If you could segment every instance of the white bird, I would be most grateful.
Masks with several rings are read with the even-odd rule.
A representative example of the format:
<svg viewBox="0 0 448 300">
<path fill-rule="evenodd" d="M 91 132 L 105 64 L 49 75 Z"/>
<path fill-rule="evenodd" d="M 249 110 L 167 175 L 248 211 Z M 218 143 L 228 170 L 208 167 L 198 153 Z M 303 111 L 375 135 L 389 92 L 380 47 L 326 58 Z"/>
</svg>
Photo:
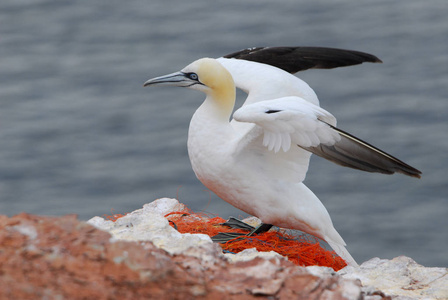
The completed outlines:
<svg viewBox="0 0 448 300">
<path fill-rule="evenodd" d="M 145 86 L 159 84 L 187 87 L 204 92 L 207 96 L 204 102 L 194 114 L 190 124 L 188 139 L 188 150 L 193 170 L 201 182 L 225 201 L 250 214 L 258 217 L 265 223 L 288 228 L 301 230 L 324 240 L 344 259 L 350 264 L 356 265 L 355 261 L 344 247 L 345 243 L 333 226 L 330 216 L 320 200 L 302 183 L 307 170 L 310 153 L 298 147 L 291 147 L 291 142 L 305 147 L 316 146 L 322 143 L 333 144 L 341 137 L 326 122 L 335 125 L 335 118 L 323 109 L 298 97 L 288 97 L 247 105 L 234 113 L 235 120 L 254 123 L 259 126 L 250 126 L 250 130 L 236 130 L 229 121 L 235 104 L 235 88 L 232 77 L 228 71 L 214 59 L 205 58 L 194 62 L 179 72 L 146 81 Z"/>
<path fill-rule="evenodd" d="M 188 150 L 193 170 L 200 181 L 221 198 L 239 209 L 260 218 L 262 222 L 282 227 L 301 230 L 324 240 L 350 265 L 358 265 L 344 247 L 345 243 L 334 227 L 327 211 L 321 202 L 302 182 L 305 178 L 311 153 L 316 153 L 339 164 L 363 170 L 390 174 L 397 171 L 412 176 L 419 177 L 420 172 L 386 153 L 336 128 L 336 119 L 328 112 L 318 106 L 319 102 L 315 93 L 307 84 L 291 74 L 272 66 L 238 59 L 220 58 L 216 60 L 207 58 L 193 62 L 181 71 L 149 80 L 144 85 L 168 85 L 186 87 L 204 92 L 207 96 L 204 102 L 195 113 L 190 124 L 188 140 Z M 244 106 L 234 113 L 234 120 L 229 122 L 235 103 L 235 81 L 237 86 L 249 94 Z"/>
</svg>

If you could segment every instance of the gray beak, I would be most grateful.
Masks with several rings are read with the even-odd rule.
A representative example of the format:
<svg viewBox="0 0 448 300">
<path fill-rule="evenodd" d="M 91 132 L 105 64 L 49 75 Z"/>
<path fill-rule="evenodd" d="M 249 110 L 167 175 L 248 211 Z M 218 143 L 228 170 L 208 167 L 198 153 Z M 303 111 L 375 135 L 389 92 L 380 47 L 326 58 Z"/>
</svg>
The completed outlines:
<svg viewBox="0 0 448 300">
<path fill-rule="evenodd" d="M 185 73 L 181 72 L 177 72 L 154 78 L 149 80 L 144 83 L 144 87 L 154 85 L 174 86 L 183 87 L 187 87 L 192 85 L 193 81 L 187 77 Z"/>
</svg>

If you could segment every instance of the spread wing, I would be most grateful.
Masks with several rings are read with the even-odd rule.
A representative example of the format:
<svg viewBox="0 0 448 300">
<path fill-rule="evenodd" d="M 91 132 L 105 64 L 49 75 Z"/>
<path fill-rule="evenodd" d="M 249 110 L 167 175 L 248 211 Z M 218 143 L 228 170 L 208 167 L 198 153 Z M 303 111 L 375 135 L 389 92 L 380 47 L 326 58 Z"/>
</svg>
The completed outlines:
<svg viewBox="0 0 448 300">
<path fill-rule="evenodd" d="M 333 48 L 319 47 L 256 47 L 245 49 L 223 56 L 225 58 L 232 58 L 246 60 L 270 65 L 284 70 L 290 73 L 295 73 L 309 69 L 329 69 L 354 65 L 361 64 L 365 62 L 378 63 L 383 62 L 377 57 L 370 54 L 358 51 Z"/>
</svg>

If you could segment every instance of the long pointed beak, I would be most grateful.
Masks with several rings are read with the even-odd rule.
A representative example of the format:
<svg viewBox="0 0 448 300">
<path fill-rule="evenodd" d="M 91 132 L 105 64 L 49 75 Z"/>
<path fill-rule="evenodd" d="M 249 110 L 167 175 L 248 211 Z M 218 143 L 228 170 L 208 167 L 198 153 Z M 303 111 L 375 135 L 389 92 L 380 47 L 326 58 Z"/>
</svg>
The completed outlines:
<svg viewBox="0 0 448 300">
<path fill-rule="evenodd" d="M 150 79 L 144 83 L 143 87 L 154 85 L 176 86 L 182 87 L 186 87 L 191 85 L 191 79 L 187 78 L 183 72 L 176 72 L 170 74 Z"/>
</svg>

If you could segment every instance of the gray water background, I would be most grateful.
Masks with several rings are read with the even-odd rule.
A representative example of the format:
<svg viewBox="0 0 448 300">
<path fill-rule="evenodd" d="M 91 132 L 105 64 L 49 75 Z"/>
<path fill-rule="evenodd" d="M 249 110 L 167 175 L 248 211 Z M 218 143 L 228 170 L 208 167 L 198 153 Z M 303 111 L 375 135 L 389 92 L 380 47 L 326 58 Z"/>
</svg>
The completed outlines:
<svg viewBox="0 0 448 300">
<path fill-rule="evenodd" d="M 314 157 L 305 183 L 317 194 L 329 211 L 335 226 L 348 244 L 349 251 L 361 262 L 372 257 L 390 258 L 406 254 L 425 266 L 448 266 L 448 207 L 447 203 L 448 129 L 448 4 L 446 0 L 432 1 L 407 0 L 358 2 L 352 1 L 206 1 L 156 0 L 104 1 L 2 0 L 0 4 L 0 213 L 10 215 L 24 212 L 47 215 L 78 214 L 82 220 L 98 215 L 132 211 L 159 197 L 176 197 L 195 211 L 205 211 L 224 217 L 245 215 L 206 190 L 192 172 L 187 155 L 186 138 L 190 118 L 204 97 L 201 93 L 175 88 L 142 88 L 143 82 L 150 78 L 176 71 L 201 56 L 217 57 L 246 47 L 290 45 L 338 47 L 370 52 L 385 62 L 331 70 L 311 70 L 298 74 L 315 89 L 323 106 L 338 118 L 339 127 L 381 148 L 423 171 L 422 179 L 366 173 L 338 166 L 319 158 Z"/>
</svg>

